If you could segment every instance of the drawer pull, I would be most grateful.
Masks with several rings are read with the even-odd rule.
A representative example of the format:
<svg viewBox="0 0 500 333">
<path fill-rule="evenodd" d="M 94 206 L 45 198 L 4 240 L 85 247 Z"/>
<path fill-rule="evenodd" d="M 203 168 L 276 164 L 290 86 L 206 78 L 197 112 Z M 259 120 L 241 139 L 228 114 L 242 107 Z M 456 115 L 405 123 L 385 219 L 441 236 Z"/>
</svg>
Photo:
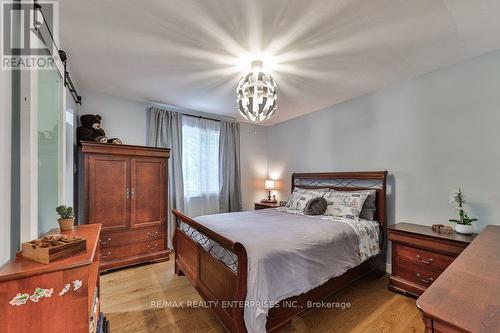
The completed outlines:
<svg viewBox="0 0 500 333">
<path fill-rule="evenodd" d="M 427 260 L 422 259 L 420 255 L 418 254 L 417 253 L 416 257 L 419 261 L 421 263 L 429 265 L 432 264 L 433 260 L 434 259 L 430 258 Z"/>
<path fill-rule="evenodd" d="M 420 274 L 421 273 L 416 273 L 417 278 L 421 281 L 425 283 L 431 283 L 435 280 L 431 277 L 427 279 L 422 278 Z"/>
<path fill-rule="evenodd" d="M 153 246 L 149 245 L 146 245 L 146 247 L 150 250 L 154 250 L 158 248 L 158 244 L 154 244 Z"/>
<path fill-rule="evenodd" d="M 159 232 L 157 231 L 153 233 L 147 232 L 147 236 L 151 238 L 155 238 L 159 237 Z"/>
<path fill-rule="evenodd" d="M 102 255 L 101 253 L 101 259 L 104 259 L 110 256 L 111 255 L 111 251 L 109 251 L 105 254 L 107 255 Z"/>
<path fill-rule="evenodd" d="M 100 244 L 103 244 L 104 245 L 108 243 L 112 240 L 111 236 L 110 238 L 108 238 L 105 240 L 100 240 Z"/>
</svg>

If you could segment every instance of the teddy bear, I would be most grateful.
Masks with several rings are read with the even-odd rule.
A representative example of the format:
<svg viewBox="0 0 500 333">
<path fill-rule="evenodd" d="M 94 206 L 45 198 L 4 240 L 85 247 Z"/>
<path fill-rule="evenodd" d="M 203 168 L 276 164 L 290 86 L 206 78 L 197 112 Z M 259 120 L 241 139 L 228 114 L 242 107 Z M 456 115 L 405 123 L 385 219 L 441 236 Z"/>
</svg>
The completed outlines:
<svg viewBox="0 0 500 333">
<path fill-rule="evenodd" d="M 105 132 L 101 127 L 101 117 L 102 116 L 98 115 L 87 114 L 80 117 L 81 126 L 77 127 L 77 137 L 79 144 L 82 141 L 94 141 L 100 143 L 107 143 L 108 141 Z"/>
</svg>

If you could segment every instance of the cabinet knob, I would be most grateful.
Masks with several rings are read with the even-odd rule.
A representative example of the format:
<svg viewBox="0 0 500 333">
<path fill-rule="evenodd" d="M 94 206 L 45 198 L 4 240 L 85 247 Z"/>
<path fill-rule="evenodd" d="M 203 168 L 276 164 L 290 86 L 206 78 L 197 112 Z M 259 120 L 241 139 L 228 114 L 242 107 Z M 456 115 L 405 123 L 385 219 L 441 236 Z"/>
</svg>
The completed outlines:
<svg viewBox="0 0 500 333">
<path fill-rule="evenodd" d="M 101 240 L 100 238 L 100 244 L 103 244 L 104 245 L 110 242 L 112 239 L 111 237 L 110 237 L 105 240 Z"/>
<path fill-rule="evenodd" d="M 106 255 L 102 255 L 101 253 L 101 259 L 104 259 L 110 256 L 111 255 L 111 251 L 107 251 Z"/>
<path fill-rule="evenodd" d="M 153 244 L 155 245 L 146 245 L 146 247 L 150 250 L 156 250 L 154 249 L 158 248 L 158 244 Z"/>
<path fill-rule="evenodd" d="M 153 233 L 147 232 L 147 236 L 151 238 L 155 238 L 159 237 L 159 232 L 157 231 Z"/>
</svg>

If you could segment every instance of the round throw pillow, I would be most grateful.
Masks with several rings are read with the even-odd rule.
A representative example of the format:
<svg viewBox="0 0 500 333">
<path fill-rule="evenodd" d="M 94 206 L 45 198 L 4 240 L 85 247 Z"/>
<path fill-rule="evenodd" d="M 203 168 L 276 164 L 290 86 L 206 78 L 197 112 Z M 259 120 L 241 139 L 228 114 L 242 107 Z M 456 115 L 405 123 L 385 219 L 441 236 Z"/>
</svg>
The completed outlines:
<svg viewBox="0 0 500 333">
<path fill-rule="evenodd" d="M 321 197 L 317 197 L 308 201 L 305 206 L 304 210 L 304 214 L 307 215 L 320 215 L 324 214 L 327 208 L 327 201 L 325 198 Z"/>
</svg>

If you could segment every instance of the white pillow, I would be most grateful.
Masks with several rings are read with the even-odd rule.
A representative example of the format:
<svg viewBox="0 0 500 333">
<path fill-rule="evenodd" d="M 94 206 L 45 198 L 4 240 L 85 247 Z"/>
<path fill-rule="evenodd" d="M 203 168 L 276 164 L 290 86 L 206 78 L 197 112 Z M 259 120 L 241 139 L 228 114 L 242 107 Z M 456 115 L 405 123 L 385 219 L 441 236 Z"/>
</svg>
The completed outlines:
<svg viewBox="0 0 500 333">
<path fill-rule="evenodd" d="M 327 194 L 329 190 L 328 188 L 318 189 L 311 189 L 295 187 L 293 192 L 288 201 L 285 207 L 289 210 L 298 210 L 302 211 L 305 207 L 308 201 L 317 197 L 323 197 L 326 192 Z"/>
<path fill-rule="evenodd" d="M 333 216 L 344 217 L 352 219 L 358 218 L 361 212 L 363 205 L 369 194 L 368 192 L 340 191 L 331 190 L 327 193 L 324 196 L 328 203 L 325 215 Z"/>
</svg>

